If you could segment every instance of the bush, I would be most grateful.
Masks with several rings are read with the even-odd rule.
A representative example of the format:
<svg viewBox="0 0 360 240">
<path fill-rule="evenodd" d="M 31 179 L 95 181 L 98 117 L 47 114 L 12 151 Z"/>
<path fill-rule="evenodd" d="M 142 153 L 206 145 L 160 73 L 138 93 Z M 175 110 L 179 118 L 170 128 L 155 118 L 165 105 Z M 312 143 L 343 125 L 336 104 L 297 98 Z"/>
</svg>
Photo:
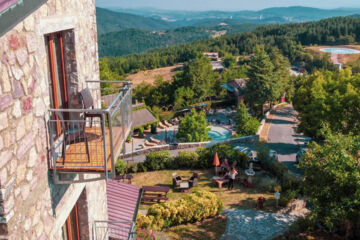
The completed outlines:
<svg viewBox="0 0 360 240">
<path fill-rule="evenodd" d="M 279 184 L 276 178 L 268 177 L 270 176 L 264 176 L 266 177 L 261 177 L 258 181 L 257 185 L 262 191 L 271 192 L 275 192 L 275 189 Z"/>
<path fill-rule="evenodd" d="M 145 128 L 141 127 L 139 129 L 139 138 L 144 138 L 144 129 Z"/>
<path fill-rule="evenodd" d="M 138 170 L 138 164 L 134 162 L 128 162 L 126 166 L 127 170 L 128 168 L 128 173 L 136 173 Z"/>
<path fill-rule="evenodd" d="M 197 168 L 198 166 L 199 155 L 195 152 L 191 151 L 180 151 L 177 157 L 175 157 L 174 161 L 179 168 L 187 168 L 185 169 Z"/>
<path fill-rule="evenodd" d="M 196 153 L 197 153 L 199 157 L 198 158 L 198 164 L 197 168 L 200 169 L 207 169 L 212 167 L 212 162 L 214 157 L 210 149 L 205 147 L 199 147 L 198 149 L 197 147 Z"/>
<path fill-rule="evenodd" d="M 118 159 L 115 164 L 116 173 L 119 175 L 121 175 L 125 173 L 126 165 L 126 164 L 122 159 Z"/>
<path fill-rule="evenodd" d="M 298 193 L 299 194 L 297 190 L 289 190 L 282 192 L 279 200 L 279 205 L 283 207 L 287 206 L 288 204 L 289 203 L 298 197 Z"/>
<path fill-rule="evenodd" d="M 199 190 L 185 196 L 178 200 L 161 204 L 156 204 L 150 207 L 146 216 L 140 215 L 138 216 L 136 224 L 139 228 L 146 229 L 150 228 L 153 229 L 160 230 L 164 228 L 182 224 L 198 222 L 204 219 L 218 215 L 222 212 L 223 208 L 223 204 L 219 198 L 213 193 L 201 190 Z"/>
<path fill-rule="evenodd" d="M 126 142 L 129 143 L 130 143 L 132 138 L 131 134 L 127 136 L 129 137 L 126 138 Z"/>
<path fill-rule="evenodd" d="M 151 123 L 151 132 L 152 134 L 156 134 L 157 132 L 157 123 L 153 123 L 152 125 Z"/>
<path fill-rule="evenodd" d="M 148 171 L 160 170 L 165 169 L 166 165 L 167 167 L 167 162 L 169 162 L 171 157 L 170 151 L 164 150 L 165 151 L 154 152 L 147 154 L 146 153 L 146 158 L 144 162 L 144 164 L 147 168 Z"/>
<path fill-rule="evenodd" d="M 269 160 L 270 149 L 266 146 L 264 142 L 260 142 L 257 146 L 256 149 L 257 147 L 257 157 L 261 164 L 262 162 L 262 164 Z"/>
<path fill-rule="evenodd" d="M 147 166 L 142 162 L 141 162 L 137 164 L 138 170 L 140 172 L 147 172 Z"/>
<path fill-rule="evenodd" d="M 249 161 L 249 156 L 246 154 L 239 151 L 237 153 L 237 158 L 238 166 L 239 166 L 244 169 L 248 167 Z"/>
</svg>

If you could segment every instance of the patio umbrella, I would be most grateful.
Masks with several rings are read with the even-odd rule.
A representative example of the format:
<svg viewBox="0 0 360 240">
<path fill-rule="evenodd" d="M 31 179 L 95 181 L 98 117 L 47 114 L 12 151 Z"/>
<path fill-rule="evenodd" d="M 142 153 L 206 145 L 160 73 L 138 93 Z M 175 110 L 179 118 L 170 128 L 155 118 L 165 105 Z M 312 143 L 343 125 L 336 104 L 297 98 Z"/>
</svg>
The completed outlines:
<svg viewBox="0 0 360 240">
<path fill-rule="evenodd" d="M 217 152 L 216 152 L 213 163 L 213 166 L 215 166 L 215 173 L 217 176 L 217 166 L 221 165 L 220 164 L 219 158 Z"/>
</svg>

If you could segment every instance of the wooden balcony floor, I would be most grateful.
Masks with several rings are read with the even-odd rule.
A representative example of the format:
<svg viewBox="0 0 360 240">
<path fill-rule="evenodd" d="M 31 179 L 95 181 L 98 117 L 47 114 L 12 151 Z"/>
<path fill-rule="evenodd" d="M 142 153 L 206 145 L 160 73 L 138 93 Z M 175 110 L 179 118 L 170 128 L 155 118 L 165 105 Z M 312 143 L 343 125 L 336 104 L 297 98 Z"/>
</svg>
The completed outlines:
<svg viewBox="0 0 360 240">
<path fill-rule="evenodd" d="M 56 162 L 56 171 L 85 172 L 105 172 L 104 146 L 102 132 L 100 127 L 94 126 L 92 127 L 87 127 L 85 131 L 88 140 L 89 152 L 89 157 L 86 151 L 86 146 L 85 141 L 82 140 L 74 143 L 68 144 L 65 153 L 65 162 L 63 156 L 59 157 Z M 114 127 L 112 128 L 114 143 L 113 141 L 115 154 L 120 147 L 122 135 L 122 127 Z M 109 128 L 105 128 L 106 132 L 106 158 L 108 171 L 111 171 L 111 158 L 110 137 L 110 133 Z"/>
</svg>

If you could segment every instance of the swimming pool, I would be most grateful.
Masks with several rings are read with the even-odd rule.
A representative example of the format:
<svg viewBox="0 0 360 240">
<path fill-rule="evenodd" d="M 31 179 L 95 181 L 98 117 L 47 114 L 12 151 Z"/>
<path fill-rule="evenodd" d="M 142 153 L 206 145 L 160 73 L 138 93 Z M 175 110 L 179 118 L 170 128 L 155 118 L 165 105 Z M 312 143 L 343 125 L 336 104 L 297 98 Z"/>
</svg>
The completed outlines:
<svg viewBox="0 0 360 240">
<path fill-rule="evenodd" d="M 320 51 L 328 53 L 339 54 L 356 54 L 360 53 L 360 51 L 354 49 L 346 48 L 324 48 L 320 49 Z"/>
<path fill-rule="evenodd" d="M 232 136 L 232 132 L 229 130 L 223 127 L 215 126 L 211 126 L 211 130 L 208 132 L 208 136 L 211 137 L 212 137 L 212 141 L 215 141 L 226 140 Z"/>
</svg>

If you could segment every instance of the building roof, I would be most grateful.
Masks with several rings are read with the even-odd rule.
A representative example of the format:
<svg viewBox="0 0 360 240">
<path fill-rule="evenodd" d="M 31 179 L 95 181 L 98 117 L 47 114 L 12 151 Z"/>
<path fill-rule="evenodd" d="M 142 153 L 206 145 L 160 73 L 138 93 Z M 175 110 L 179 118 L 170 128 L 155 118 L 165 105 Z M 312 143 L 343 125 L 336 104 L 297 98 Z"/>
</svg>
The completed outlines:
<svg viewBox="0 0 360 240">
<path fill-rule="evenodd" d="M 212 68 L 214 71 L 219 70 L 223 70 L 225 68 L 222 62 L 223 61 L 212 61 L 211 64 L 212 64 Z"/>
<path fill-rule="evenodd" d="M 112 179 L 108 179 L 106 187 L 107 189 L 107 198 L 108 212 L 109 228 L 113 230 L 109 232 L 114 239 L 127 239 L 131 231 L 133 226 L 128 223 L 134 222 L 136 219 L 139 204 L 140 204 L 141 195 L 141 191 L 139 187 Z"/>
<path fill-rule="evenodd" d="M 0 0 L 0 37 L 17 25 L 20 22 L 36 10 L 42 5 L 48 1 L 49 0 L 33 0 L 29 1 L 19 0 Z"/>
<path fill-rule="evenodd" d="M 248 79 L 244 79 L 240 78 L 231 81 L 227 83 L 222 85 L 222 87 L 231 92 L 241 94 L 244 90 L 246 87 L 246 83 Z"/>
<path fill-rule="evenodd" d="M 132 112 L 132 119 L 134 128 L 148 124 L 152 123 L 157 121 L 157 120 L 151 112 L 146 108 L 141 108 L 143 109 L 137 110 Z"/>
</svg>

